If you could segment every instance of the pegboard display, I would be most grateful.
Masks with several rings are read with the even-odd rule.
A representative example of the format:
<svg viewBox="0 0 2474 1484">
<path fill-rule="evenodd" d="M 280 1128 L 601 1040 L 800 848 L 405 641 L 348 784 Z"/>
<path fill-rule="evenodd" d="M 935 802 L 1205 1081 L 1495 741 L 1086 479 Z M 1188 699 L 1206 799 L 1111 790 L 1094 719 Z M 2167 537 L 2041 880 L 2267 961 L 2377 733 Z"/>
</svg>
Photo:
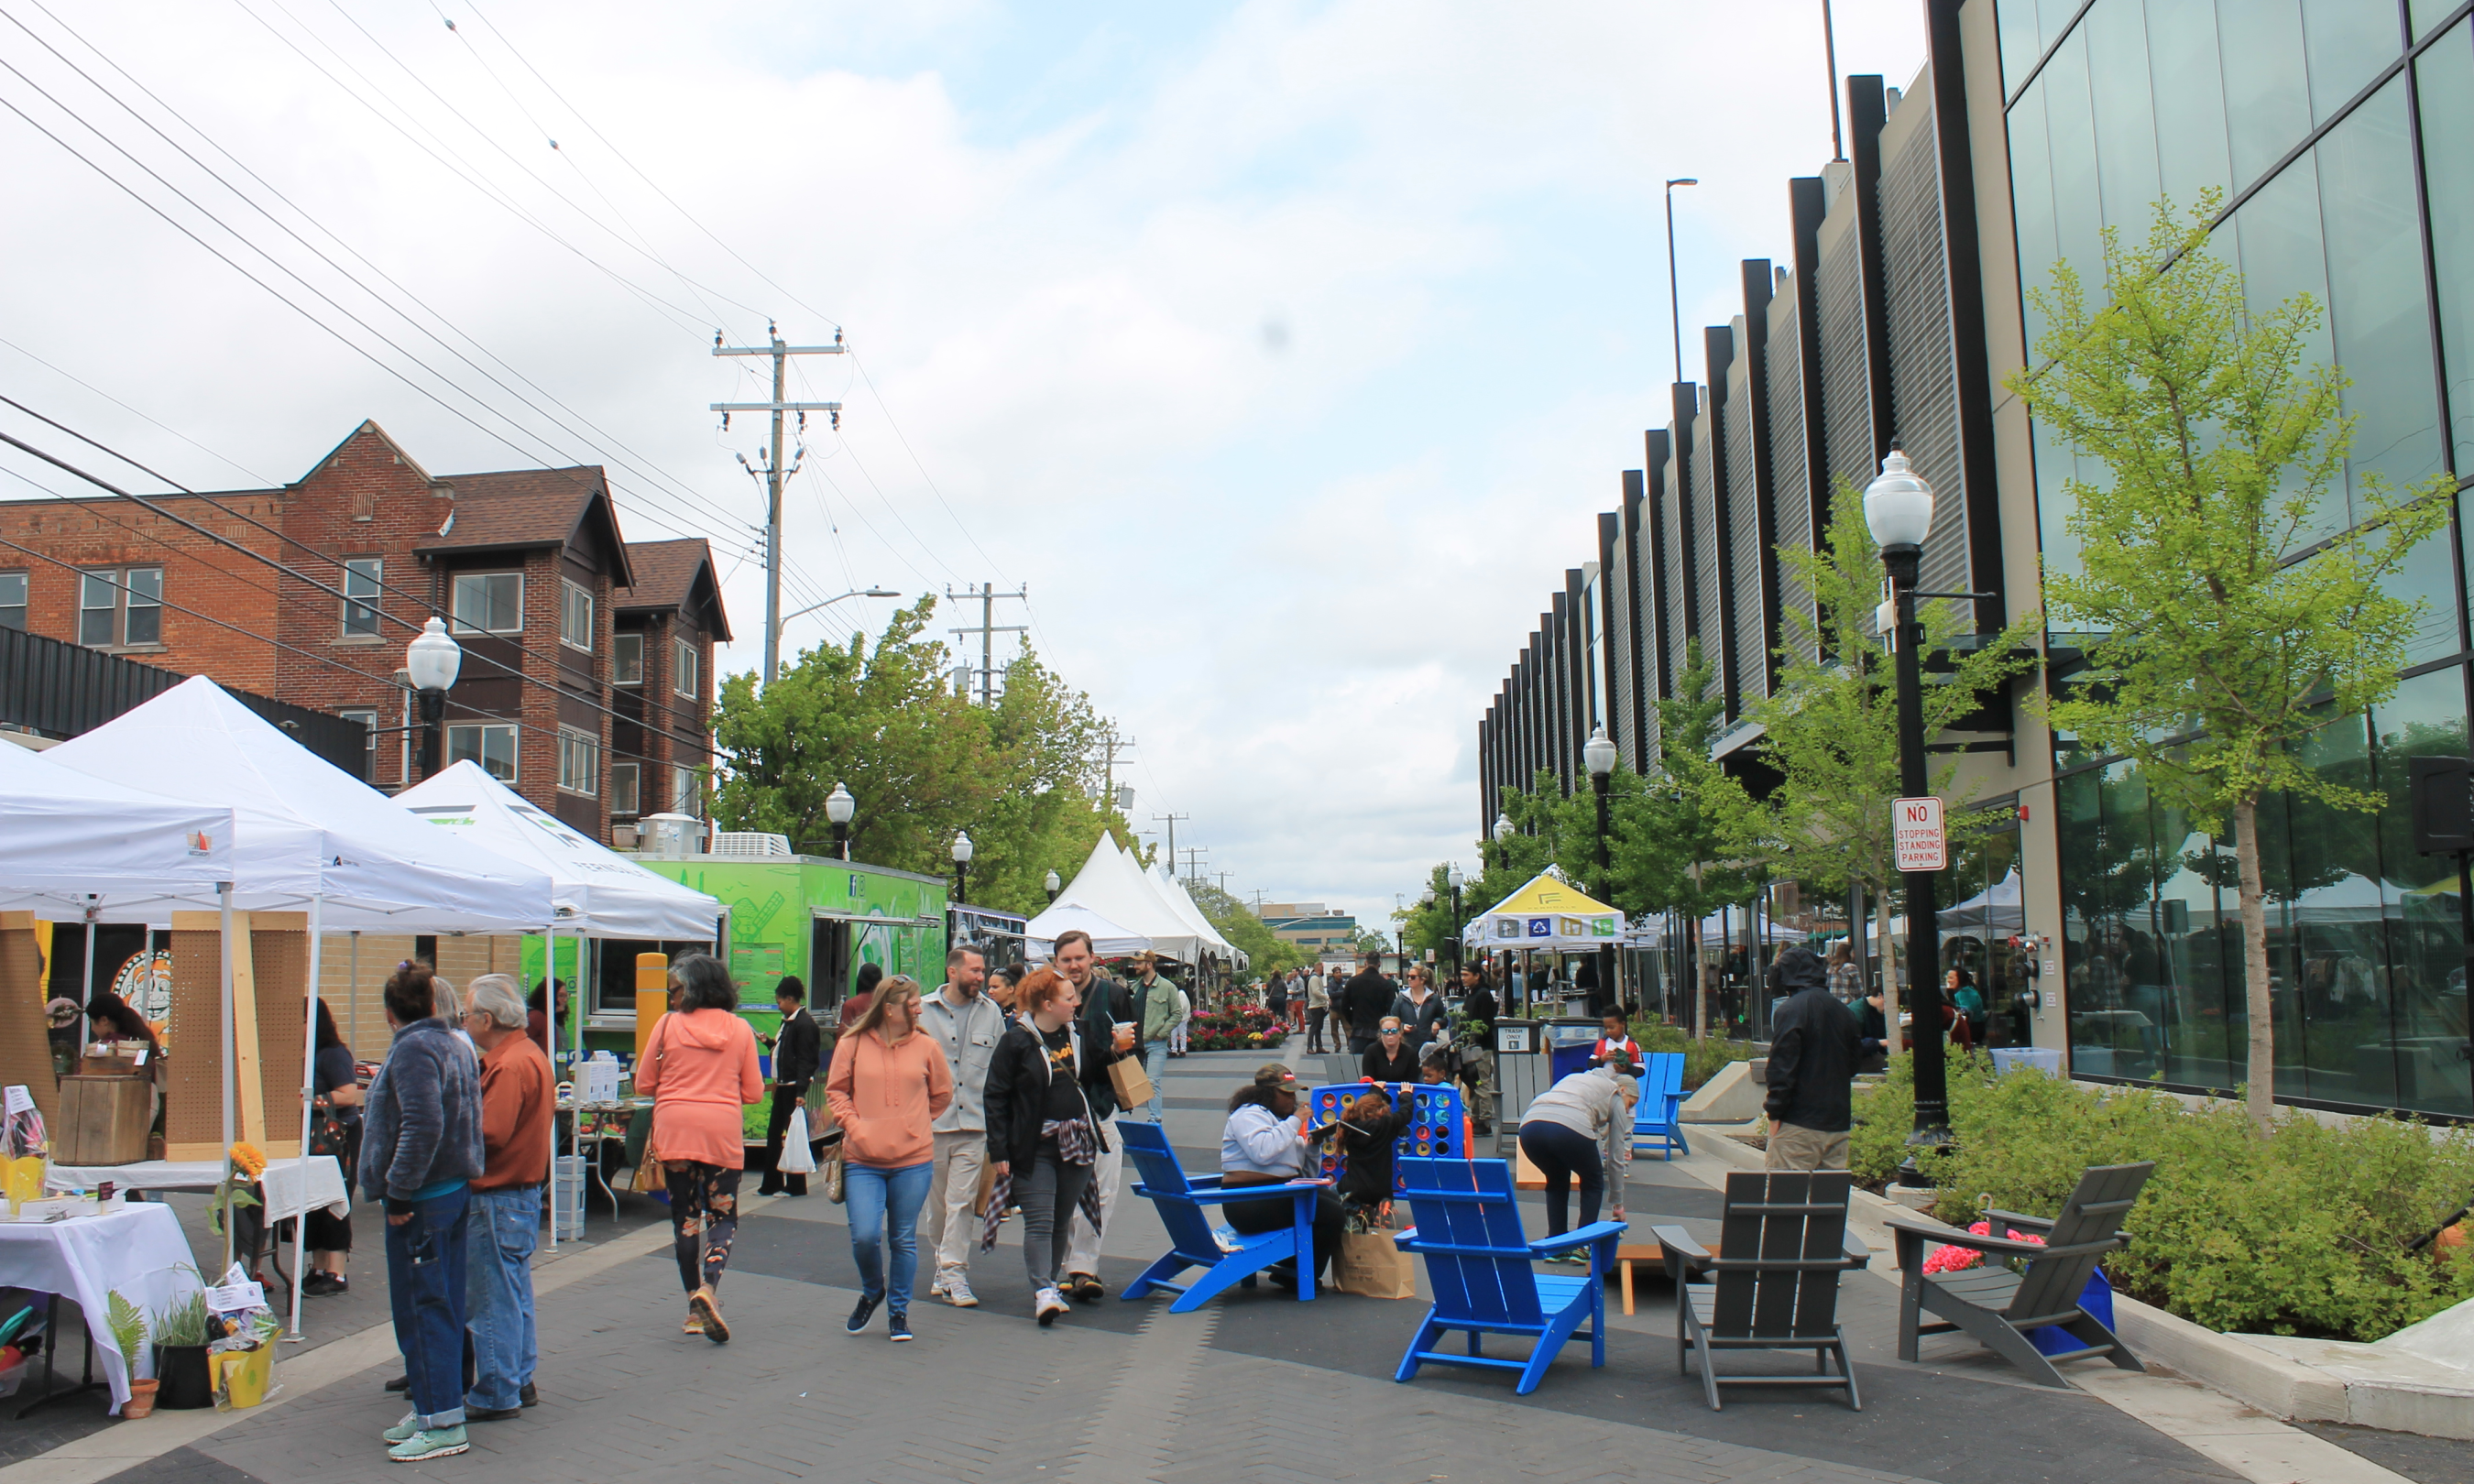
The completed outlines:
<svg viewBox="0 0 2474 1484">
<path fill-rule="evenodd" d="M 59 1129 L 58 1089 L 50 1049 L 41 957 L 32 913 L 0 913 L 0 1084 L 26 1086 L 49 1129 Z"/>
<path fill-rule="evenodd" d="M 223 1150 L 222 931 L 220 914 L 207 912 L 175 912 L 170 935 L 171 1000 L 163 1092 L 165 1103 L 165 1137 L 176 1158 L 218 1158 Z"/>
<path fill-rule="evenodd" d="M 259 1123 L 255 1141 L 272 1158 L 289 1158 L 299 1154 L 301 1095 L 304 1073 L 308 951 L 305 914 L 262 912 L 250 915 L 250 937 L 255 984 L 255 1059 L 259 1075 Z"/>
<path fill-rule="evenodd" d="M 1404 1158 L 1467 1159 L 1461 1092 L 1455 1084 L 1391 1084 L 1381 1085 L 1398 1109 L 1406 1098 L 1413 1110 L 1410 1126 L 1395 1143 L 1396 1191 L 1406 1188 L 1395 1161 Z M 1312 1089 L 1306 1096 L 1311 1128 L 1322 1128 L 1339 1120 L 1349 1104 L 1368 1089 L 1370 1084 L 1359 1082 Z M 1345 1161 L 1335 1140 L 1322 1148 L 1319 1174 L 1337 1179 Z"/>
</svg>

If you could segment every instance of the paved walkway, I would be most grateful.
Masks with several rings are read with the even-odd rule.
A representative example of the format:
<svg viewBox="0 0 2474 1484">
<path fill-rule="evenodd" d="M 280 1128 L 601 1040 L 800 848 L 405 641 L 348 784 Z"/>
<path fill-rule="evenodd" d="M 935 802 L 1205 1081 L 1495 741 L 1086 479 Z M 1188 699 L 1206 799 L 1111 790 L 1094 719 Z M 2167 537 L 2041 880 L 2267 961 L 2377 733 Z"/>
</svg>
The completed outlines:
<svg viewBox="0 0 2474 1484">
<path fill-rule="evenodd" d="M 2399 1477 L 2322 1440 L 2228 1410 L 2215 1395 L 2159 1378 L 2121 1376 L 2136 1393 L 2054 1392 L 2024 1385 L 1963 1344 L 1931 1341 L 1920 1367 L 1894 1360 L 1895 1287 L 1877 1277 L 1850 1280 L 1843 1307 L 1867 1401 L 1860 1415 L 1825 1393 L 1739 1396 L 1714 1415 L 1676 1368 L 1671 1300 L 1662 1281 L 1645 1285 L 1637 1316 L 1610 1315 L 1609 1366 L 1592 1371 L 1584 1346 L 1569 1347 L 1537 1395 L 1515 1399 L 1507 1380 L 1433 1370 L 1406 1387 L 1389 1379 L 1421 1306 L 1326 1293 L 1307 1305 L 1273 1288 L 1233 1294 L 1199 1315 L 1169 1316 L 1164 1301 L 1083 1307 L 1047 1331 L 1034 1326 L 1014 1235 L 974 1264 L 980 1311 L 919 1304 L 912 1346 L 840 1330 L 857 1287 L 839 1208 L 813 1197 L 749 1204 L 723 1293 L 738 1337 L 726 1348 L 678 1334 L 681 1300 L 662 1228 L 615 1235 L 543 1271 L 541 1406 L 514 1422 L 473 1425 L 474 1454 L 420 1467 L 422 1472 L 544 1481 L 829 1476 L 837 1480 L 1492 1480 L 1499 1479 L 2053 1481 L 2392 1480 Z M 401 1409 L 379 1386 L 398 1367 L 383 1325 L 286 1361 L 284 1397 L 250 1415 L 171 1414 L 115 1426 L 0 1473 L 0 1483 L 242 1484 L 360 1476 L 379 1461 L 377 1434 Z M 1216 1167 L 1220 1108 L 1258 1057 L 1200 1055 L 1171 1065 L 1166 1125 L 1193 1167 Z M 1633 1220 L 1678 1218 L 1708 1231 L 1726 1160 L 1710 1150 L 1687 1161 L 1636 1163 Z M 1166 1242 L 1149 1207 L 1128 1201 L 1110 1231 L 1103 1275 L 1115 1290 Z M 2144 1409 L 2193 1440 L 2188 1444 L 2131 1414 Z M 2323 1451 L 2290 1466 L 2288 1439 Z"/>
</svg>

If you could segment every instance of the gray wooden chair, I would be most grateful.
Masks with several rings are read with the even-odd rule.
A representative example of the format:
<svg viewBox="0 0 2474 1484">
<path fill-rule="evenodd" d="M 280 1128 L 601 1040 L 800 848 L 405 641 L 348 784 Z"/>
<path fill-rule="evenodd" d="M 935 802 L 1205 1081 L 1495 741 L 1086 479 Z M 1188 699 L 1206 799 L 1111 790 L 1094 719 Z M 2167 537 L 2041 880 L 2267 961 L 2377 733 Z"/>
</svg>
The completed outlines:
<svg viewBox="0 0 2474 1484">
<path fill-rule="evenodd" d="M 1734 1172 L 1728 1174 L 1719 1255 L 1711 1257 L 1680 1226 L 1653 1227 L 1677 1290 L 1679 1366 L 1689 1375 L 1691 1354 L 1697 1350 L 1709 1405 L 1719 1410 L 1721 1385 L 1844 1387 L 1852 1408 L 1860 1411 L 1860 1397 L 1835 1314 L 1840 1274 L 1866 1266 L 1870 1252 L 1845 1230 L 1853 1178 L 1845 1172 L 1792 1173 Z M 1720 1375 L 1715 1361 L 1718 1351 L 1748 1350 L 1812 1350 L 1817 1374 Z"/>
<path fill-rule="evenodd" d="M 2136 1372 L 2145 1369 L 2114 1332 L 2080 1307 L 2078 1301 L 2102 1255 L 2127 1246 L 2129 1235 L 2118 1228 L 2154 1168 L 2152 1161 L 2087 1169 L 2057 1217 L 2047 1219 L 1999 1209 L 1988 1213 L 1993 1233 L 2013 1228 L 2044 1237 L 2042 1246 L 1996 1234 L 1977 1235 L 1926 1219 L 1894 1215 L 1885 1219 L 1896 1234 L 1897 1261 L 1904 1274 L 1899 1352 L 1902 1360 L 1916 1361 L 1921 1335 L 1957 1331 L 1966 1333 L 2023 1370 L 2041 1385 L 2068 1386 L 2053 1363 L 2106 1355 L 2116 1367 Z M 1992 1261 L 1951 1273 L 1928 1275 L 1923 1272 L 1927 1242 L 1964 1247 L 1996 1257 L 2026 1258 L 2024 1273 Z M 2047 1356 L 2022 1331 L 2054 1326 L 2080 1342 L 2080 1348 Z M 1944 1322 L 1924 1323 L 1927 1312 Z"/>
</svg>

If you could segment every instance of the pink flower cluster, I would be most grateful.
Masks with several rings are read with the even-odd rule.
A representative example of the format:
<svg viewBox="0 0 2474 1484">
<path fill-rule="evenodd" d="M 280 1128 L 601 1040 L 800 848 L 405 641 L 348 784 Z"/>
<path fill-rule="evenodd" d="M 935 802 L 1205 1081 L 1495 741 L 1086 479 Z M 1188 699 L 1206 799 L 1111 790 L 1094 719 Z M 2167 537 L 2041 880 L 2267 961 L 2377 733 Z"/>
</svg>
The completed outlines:
<svg viewBox="0 0 2474 1484">
<path fill-rule="evenodd" d="M 1926 1260 L 1923 1271 L 1928 1276 L 1963 1270 L 1979 1265 L 1983 1255 L 1972 1249 L 1956 1246 L 1945 1245 L 1936 1249 Z M 2040 1236 L 2011 1229 L 2006 1232 L 2008 1239 L 2042 1246 L 2045 1240 Z M 1985 1235 L 1990 1233 L 1990 1220 L 1979 1220 L 1967 1229 L 1971 1234 Z"/>
</svg>

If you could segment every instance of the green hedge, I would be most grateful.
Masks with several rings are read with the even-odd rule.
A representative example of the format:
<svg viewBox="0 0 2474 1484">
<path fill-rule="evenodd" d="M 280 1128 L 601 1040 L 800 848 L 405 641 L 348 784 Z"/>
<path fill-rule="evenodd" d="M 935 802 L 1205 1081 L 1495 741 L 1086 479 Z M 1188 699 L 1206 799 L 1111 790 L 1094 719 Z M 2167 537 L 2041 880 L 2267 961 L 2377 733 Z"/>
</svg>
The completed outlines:
<svg viewBox="0 0 2474 1484">
<path fill-rule="evenodd" d="M 2239 1105 L 2216 1104 L 2194 1111 L 2160 1090 L 2069 1084 L 2024 1068 L 1997 1080 L 1986 1058 L 1970 1054 L 1950 1062 L 1951 1119 L 1956 1146 L 1936 1181 L 1944 1193 L 1932 1214 L 1958 1225 L 1973 1221 L 1983 1203 L 2043 1216 L 2055 1213 L 2086 1166 L 2153 1160 L 2157 1166 L 2127 1224 L 2132 1245 L 2104 1264 L 2117 1288 L 2214 1329 L 2371 1341 L 2474 1296 L 2474 1248 L 2406 1250 L 2474 1194 L 2474 1129 L 2435 1131 L 2410 1119 L 2364 1118 L 2331 1130 L 2298 1111 L 2285 1110 L 2270 1138 L 2255 1138 Z M 1902 1057 L 1880 1087 L 1858 1091 L 1850 1167 L 1867 1184 L 1886 1183 L 1902 1161 L 1914 1108 L 1908 1060 Z"/>
</svg>

